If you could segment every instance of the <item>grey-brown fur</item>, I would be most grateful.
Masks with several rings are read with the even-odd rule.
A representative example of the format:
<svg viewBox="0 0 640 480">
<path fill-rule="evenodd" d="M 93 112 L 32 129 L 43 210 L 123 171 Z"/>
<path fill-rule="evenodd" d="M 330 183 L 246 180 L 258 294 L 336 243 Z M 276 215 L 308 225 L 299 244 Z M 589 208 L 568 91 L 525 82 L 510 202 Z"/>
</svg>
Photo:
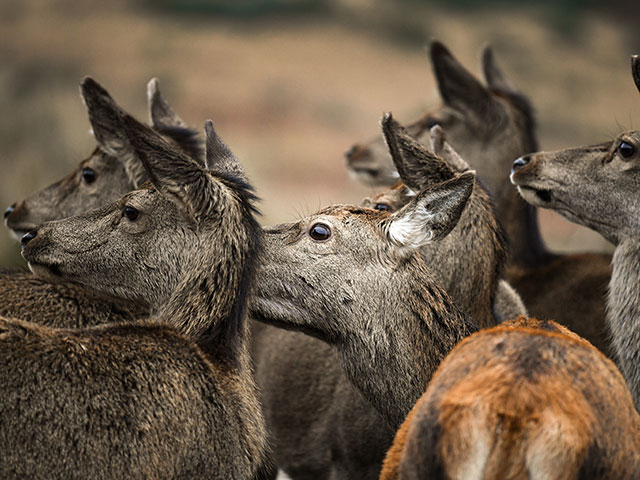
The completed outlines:
<svg viewBox="0 0 640 480">
<path fill-rule="evenodd" d="M 480 328 L 491 326 L 497 323 L 494 317 L 493 306 L 506 255 L 506 240 L 493 212 L 491 202 L 484 188 L 477 181 L 468 203 L 454 229 L 439 242 L 426 244 L 421 251 L 439 285 L 445 289 L 459 308 Z M 438 126 L 433 129 L 432 152 L 413 139 L 390 115 L 383 118 L 382 127 L 390 151 L 403 182 L 382 193 L 364 201 L 363 205 L 373 209 L 385 208 L 393 213 L 408 203 L 415 193 L 434 184 L 453 178 L 457 172 L 470 169 L 443 138 L 443 132 Z"/>
<path fill-rule="evenodd" d="M 541 207 L 553 209 L 570 220 L 593 229 L 615 244 L 616 249 L 612 259 L 612 272 L 607 303 L 607 322 L 616 360 L 632 393 L 637 408 L 640 408 L 640 296 L 638 290 L 640 279 L 640 223 L 638 213 L 640 209 L 640 196 L 638 190 L 640 183 L 640 130 L 624 132 L 612 141 L 596 145 L 553 152 L 532 154 L 517 160 L 511 175 L 512 182 L 517 186 L 520 193 L 528 202 Z M 632 63 L 634 79 L 640 90 L 640 82 L 636 72 L 640 69 L 640 59 L 633 57 Z"/>
<path fill-rule="evenodd" d="M 245 178 L 218 166 L 215 158 L 208 158 L 209 171 L 164 141 L 158 134 L 121 112 L 101 87 L 88 78 L 83 84 L 93 102 L 125 127 L 126 137 L 142 161 L 152 183 L 111 204 L 78 217 L 44 224 L 30 240 L 23 238 L 23 255 L 35 272 L 53 281 L 66 280 L 149 306 L 153 314 L 149 322 L 80 329 L 54 329 L 14 320 L 0 320 L 0 353 L 4 367 L 0 385 L 0 477 L 5 478 L 133 478 L 250 478 L 262 460 L 265 444 L 265 433 L 254 384 L 250 375 L 246 338 L 245 304 L 261 242 L 260 230 L 254 216 L 254 195 Z M 211 123 L 206 124 L 208 139 L 216 137 Z M 135 208 L 138 216 L 126 214 Z"/>
<path fill-rule="evenodd" d="M 0 289 L 2 293 L 2 300 L 0 304 L 0 316 L 25 320 L 55 328 L 75 328 L 113 323 L 132 321 L 149 316 L 149 309 L 130 301 L 120 300 L 93 292 L 83 287 L 69 283 L 52 283 L 28 272 L 0 272 Z"/>
<path fill-rule="evenodd" d="M 97 104 L 87 97 L 92 92 L 86 92 L 83 85 L 81 92 L 98 145 L 91 156 L 80 164 L 73 172 L 61 180 L 19 202 L 6 219 L 7 227 L 15 229 L 16 234 L 25 230 L 35 228 L 46 221 L 60 219 L 79 214 L 110 203 L 149 179 L 141 161 L 123 136 L 122 125 L 116 122 Z M 100 325 L 105 323 L 128 321 L 148 316 L 147 305 L 142 305 L 94 292 L 89 288 L 59 283 L 53 284 L 28 273 L 5 272 L 0 274 L 0 289 L 3 301 L 0 307 L 0 315 L 26 320 L 53 327 L 79 327 Z M 182 119 L 174 112 L 160 93 L 157 79 L 152 79 L 148 84 L 149 116 L 154 130 L 162 134 L 164 138 L 203 164 L 202 142 L 198 133 L 188 128 Z M 90 185 L 83 178 L 83 171 L 88 167 L 97 175 Z M 212 159 L 217 156 L 216 152 L 211 152 Z"/>
<path fill-rule="evenodd" d="M 548 251 L 542 241 L 538 226 L 536 209 L 522 200 L 508 183 L 508 175 L 514 159 L 537 149 L 537 143 L 533 110 L 528 100 L 512 87 L 497 64 L 490 47 L 483 51 L 483 69 L 486 86 L 465 69 L 440 42 L 432 42 L 430 56 L 443 105 L 407 127 L 407 131 L 421 141 L 429 128 L 437 123 L 442 127 L 450 144 L 478 173 L 479 177 L 491 194 L 497 218 L 504 228 L 508 238 L 510 255 L 506 270 L 506 278 L 522 298 L 529 312 L 536 317 L 556 320 L 587 339 L 605 353 L 611 353 L 606 339 L 604 296 L 610 276 L 610 254 L 586 253 L 571 255 L 556 255 Z M 367 144 L 356 147 L 349 152 L 348 165 L 351 169 L 364 169 L 365 181 L 371 176 L 365 172 L 387 171 L 392 162 L 390 157 L 372 144 L 383 144 L 379 138 Z M 375 176 L 380 182 L 393 183 L 397 178 L 381 173 Z"/>
<path fill-rule="evenodd" d="M 266 230 L 267 262 L 260 270 L 258 297 L 251 305 L 257 317 L 279 326 L 302 331 L 320 339 L 263 326 L 254 326 L 253 355 L 256 366 L 256 380 L 262 391 L 263 406 L 277 464 L 295 479 L 348 478 L 376 478 L 398 421 L 415 400 L 414 395 L 425 387 L 432 368 L 457 338 L 461 338 L 474 328 L 464 321 L 440 286 L 434 282 L 420 253 L 424 245 L 397 246 L 381 237 L 380 225 L 392 218 L 388 213 L 357 207 L 335 206 L 297 223 Z M 316 251 L 305 232 L 317 218 L 334 224 L 335 236 L 327 242 L 325 254 Z M 440 222 L 449 226 L 437 236 L 438 242 L 454 226 L 461 212 L 451 215 L 452 205 L 432 204 L 432 211 L 441 213 Z M 407 205 L 416 207 L 420 194 Z M 395 214 L 396 218 L 408 211 L 406 207 Z M 461 182 L 460 176 L 448 182 Z M 430 325 L 423 331 L 421 325 Z"/>
<path fill-rule="evenodd" d="M 18 239 L 27 232 L 47 221 L 60 219 L 79 214 L 104 205 L 115 200 L 126 193 L 138 187 L 147 180 L 147 175 L 139 160 L 126 144 L 114 151 L 114 146 L 107 144 L 109 139 L 101 131 L 99 114 L 92 115 L 89 111 L 95 138 L 98 144 L 88 158 L 80 162 L 74 171 L 51 185 L 26 197 L 10 207 L 5 214 L 5 224 Z M 173 111 L 160 92 L 157 79 L 149 81 L 148 90 L 149 116 L 151 126 L 173 144 L 192 157 L 202 161 L 203 153 L 202 139 L 198 132 L 187 127 L 183 120 Z M 108 124 L 102 127 L 111 128 Z M 91 170 L 85 175 L 86 169 Z"/>
</svg>

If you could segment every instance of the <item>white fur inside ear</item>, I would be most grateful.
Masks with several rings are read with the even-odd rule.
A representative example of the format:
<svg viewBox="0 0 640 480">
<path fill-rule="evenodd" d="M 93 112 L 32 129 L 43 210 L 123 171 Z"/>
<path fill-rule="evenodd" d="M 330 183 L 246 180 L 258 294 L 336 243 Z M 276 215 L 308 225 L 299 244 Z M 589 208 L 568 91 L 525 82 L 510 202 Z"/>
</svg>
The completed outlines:
<svg viewBox="0 0 640 480">
<path fill-rule="evenodd" d="M 388 231 L 389 240 L 394 244 L 404 248 L 418 248 L 432 241 L 434 237 L 434 231 L 427 227 L 435 217 L 433 213 L 428 211 L 422 206 L 417 206 L 415 210 L 409 214 L 393 220 L 390 224 Z"/>
</svg>

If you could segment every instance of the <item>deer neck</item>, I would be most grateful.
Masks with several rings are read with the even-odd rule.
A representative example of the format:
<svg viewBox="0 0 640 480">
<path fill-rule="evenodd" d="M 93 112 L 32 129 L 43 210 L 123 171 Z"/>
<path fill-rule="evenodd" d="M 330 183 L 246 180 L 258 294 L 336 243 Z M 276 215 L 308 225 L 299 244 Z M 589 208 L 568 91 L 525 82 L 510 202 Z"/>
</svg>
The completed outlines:
<svg viewBox="0 0 640 480">
<path fill-rule="evenodd" d="M 496 220 L 488 197 L 483 188 L 477 185 L 458 223 L 449 235 L 436 244 L 430 244 L 423 248 L 423 255 L 440 286 L 448 293 L 463 313 L 473 319 L 474 323 L 481 328 L 492 326 L 496 323 L 492 310 L 493 302 L 498 281 L 502 273 L 504 260 L 506 255 L 506 242 L 501 228 Z M 473 258 L 471 262 L 463 260 Z"/>
<path fill-rule="evenodd" d="M 495 211 L 497 217 L 503 226 L 509 242 L 509 260 L 511 264 L 524 268 L 537 267 L 550 261 L 556 256 L 546 249 L 539 230 L 537 208 L 526 203 L 519 195 L 514 188 L 503 188 L 501 195 L 494 196 Z"/>
<path fill-rule="evenodd" d="M 373 405 L 394 430 L 398 428 L 419 397 L 423 394 L 432 375 L 441 361 L 458 341 L 470 334 L 474 328 L 465 319 L 443 289 L 431 281 L 427 275 L 414 276 L 412 282 L 394 284 L 401 285 L 412 285 L 408 295 L 399 294 L 390 299 L 388 294 L 379 296 L 378 304 L 369 306 L 370 317 L 364 329 L 350 336 L 343 342 L 338 344 L 343 366 L 351 381 Z M 421 282 L 416 285 L 415 278 L 422 278 Z M 366 295 L 369 301 L 375 296 Z M 393 279 L 395 283 L 404 279 Z"/>
<path fill-rule="evenodd" d="M 247 240 L 249 247 L 244 249 L 237 239 L 242 236 L 237 232 L 235 237 L 207 239 L 195 250 L 199 252 L 207 252 L 208 257 L 203 262 L 200 257 L 183 267 L 185 274 L 176 287 L 168 302 L 157 312 L 156 318 L 175 326 L 184 334 L 195 342 L 210 359 L 214 363 L 228 369 L 241 371 L 248 365 L 247 328 L 246 314 L 247 300 L 254 273 L 259 246 L 259 237 Z M 210 245 L 217 245 L 214 250 Z"/>
<path fill-rule="evenodd" d="M 612 274 L 609 286 L 609 291 L 607 305 L 607 318 L 612 344 L 616 353 L 617 362 L 631 392 L 636 408 L 640 408 L 640 295 L 639 291 L 640 281 L 640 241 L 633 239 L 625 239 L 618 244 L 614 253 L 612 263 Z"/>
</svg>

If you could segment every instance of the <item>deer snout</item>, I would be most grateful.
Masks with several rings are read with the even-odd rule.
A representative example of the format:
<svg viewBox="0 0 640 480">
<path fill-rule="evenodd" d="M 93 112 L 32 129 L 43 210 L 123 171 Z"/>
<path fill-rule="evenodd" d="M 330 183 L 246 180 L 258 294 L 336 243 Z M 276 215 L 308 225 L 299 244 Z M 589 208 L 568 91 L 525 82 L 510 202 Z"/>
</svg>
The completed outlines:
<svg viewBox="0 0 640 480">
<path fill-rule="evenodd" d="M 367 151 L 367 147 L 359 144 L 355 144 L 347 150 L 344 155 L 347 162 L 349 164 L 363 157 L 363 156 Z"/>
<path fill-rule="evenodd" d="M 511 173 L 513 173 L 523 167 L 530 163 L 531 159 L 532 159 L 532 155 L 528 154 L 520 157 L 515 160 L 512 166 Z"/>
<path fill-rule="evenodd" d="M 37 235 L 37 231 L 34 230 L 27 233 L 21 238 L 21 248 L 24 249 L 29 242 L 34 239 Z"/>
<path fill-rule="evenodd" d="M 5 210 L 4 215 L 4 219 L 6 220 L 11 213 L 15 210 L 16 206 L 15 202 L 14 204 L 13 204 Z"/>
</svg>

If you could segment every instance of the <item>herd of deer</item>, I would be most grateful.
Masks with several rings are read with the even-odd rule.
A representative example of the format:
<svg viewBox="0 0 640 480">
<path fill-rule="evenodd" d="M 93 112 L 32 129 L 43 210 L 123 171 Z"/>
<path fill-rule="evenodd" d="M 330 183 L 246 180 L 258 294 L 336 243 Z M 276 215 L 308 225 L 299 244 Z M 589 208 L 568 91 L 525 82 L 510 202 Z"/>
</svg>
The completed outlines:
<svg viewBox="0 0 640 480">
<path fill-rule="evenodd" d="M 132 118 L 90 77 L 80 87 L 98 147 L 70 175 L 6 209 L 5 224 L 19 239 L 31 272 L 0 273 L 0 476 L 4 479 L 274 479 L 280 469 L 293 479 L 640 479 L 640 216 L 640 131 L 630 131 L 605 144 L 537 154 L 536 127 L 530 102 L 510 84 L 487 47 L 482 58 L 485 85 L 465 69 L 442 44 L 433 41 L 429 53 L 444 105 L 404 128 L 388 113 L 381 121 L 383 137 L 353 147 L 346 153 L 349 171 L 369 183 L 394 186 L 358 205 L 332 205 L 294 223 L 262 228 L 257 223 L 256 196 L 240 163 L 207 121 L 204 140 L 177 115 L 161 95 L 155 78 L 147 86 L 151 127 Z M 546 250 L 538 230 L 536 207 L 548 208 L 603 235 L 615 244 L 615 254 L 556 255 Z M 640 57 L 632 57 L 633 79 L 640 90 Z"/>
</svg>

